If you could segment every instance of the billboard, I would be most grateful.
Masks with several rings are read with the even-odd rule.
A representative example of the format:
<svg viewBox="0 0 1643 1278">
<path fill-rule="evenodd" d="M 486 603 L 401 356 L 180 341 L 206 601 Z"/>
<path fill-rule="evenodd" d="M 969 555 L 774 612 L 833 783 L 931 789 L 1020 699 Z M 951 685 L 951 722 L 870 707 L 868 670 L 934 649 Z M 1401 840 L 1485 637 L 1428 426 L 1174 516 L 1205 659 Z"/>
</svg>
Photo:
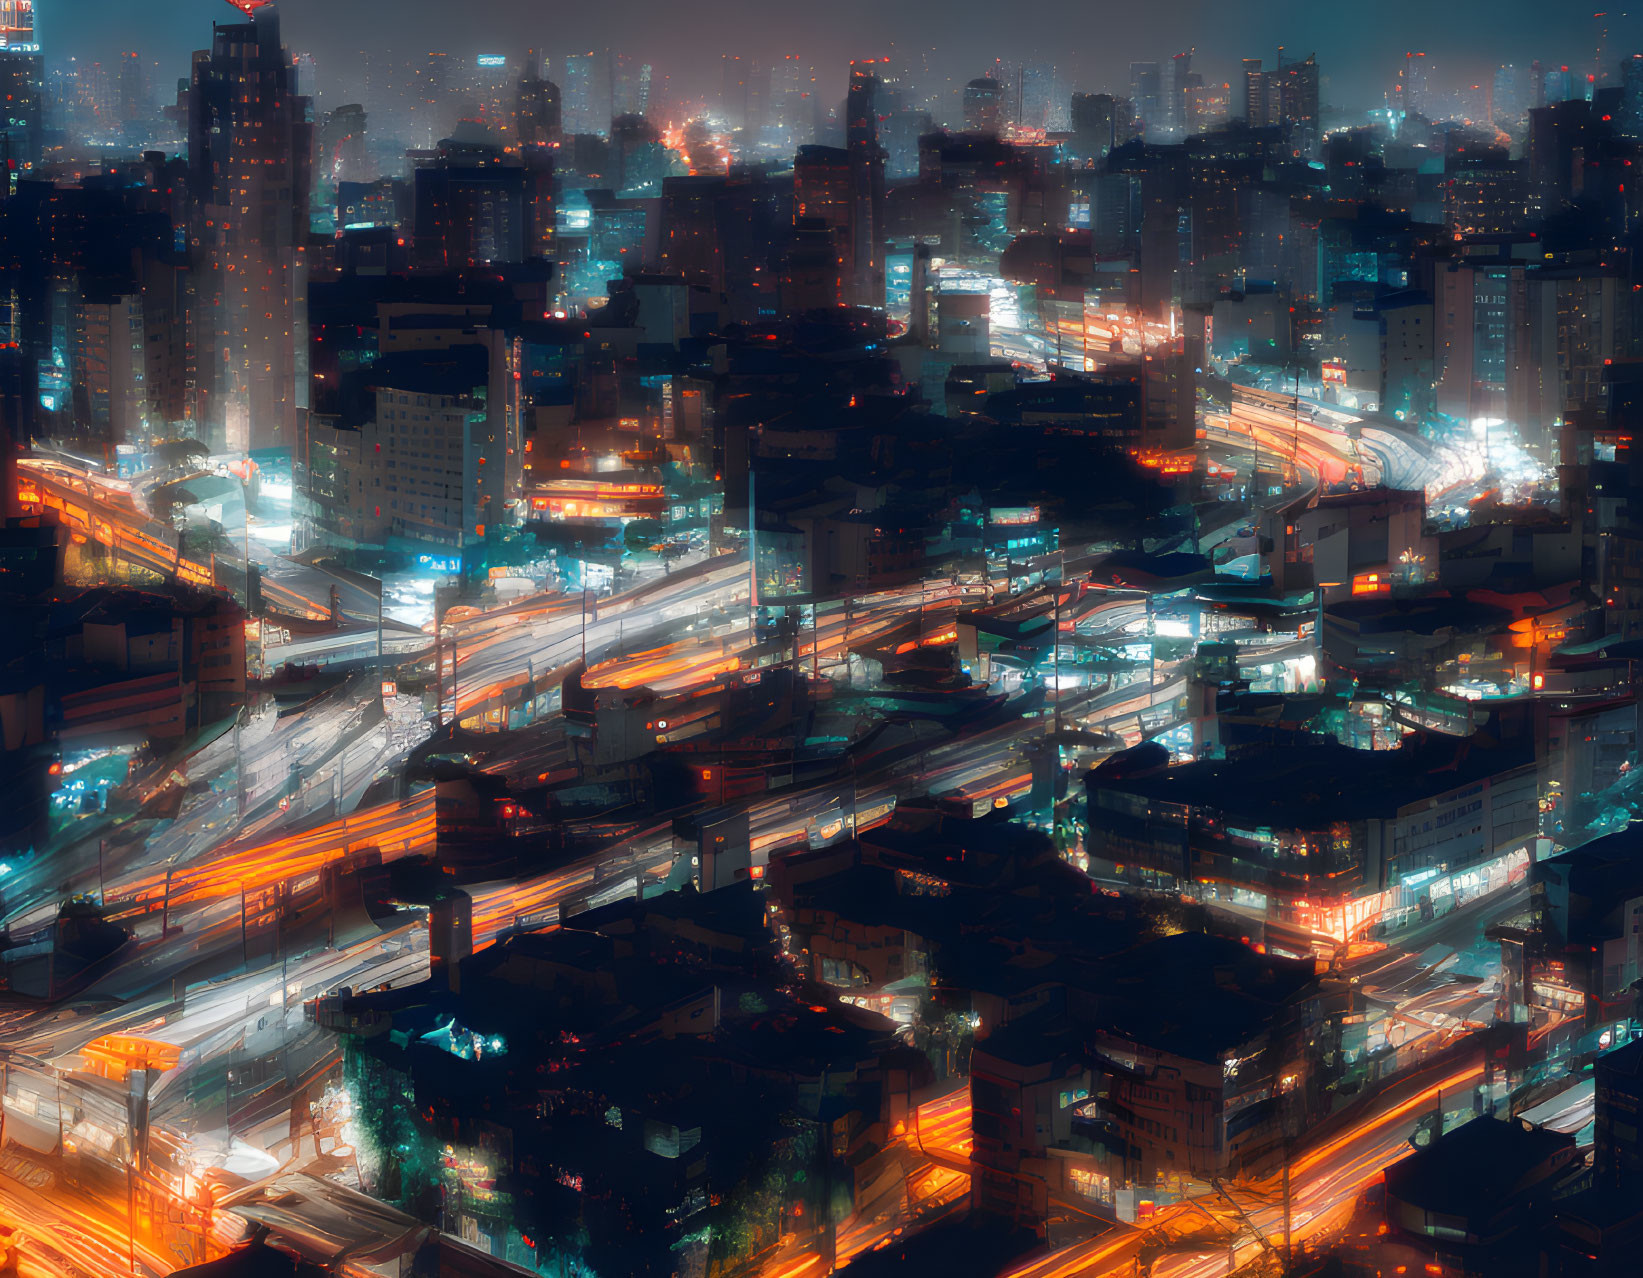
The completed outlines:
<svg viewBox="0 0 1643 1278">
<path fill-rule="evenodd" d="M 36 50 L 34 26 L 34 0 L 0 0 L 0 47 L 26 46 L 30 51 Z"/>
</svg>

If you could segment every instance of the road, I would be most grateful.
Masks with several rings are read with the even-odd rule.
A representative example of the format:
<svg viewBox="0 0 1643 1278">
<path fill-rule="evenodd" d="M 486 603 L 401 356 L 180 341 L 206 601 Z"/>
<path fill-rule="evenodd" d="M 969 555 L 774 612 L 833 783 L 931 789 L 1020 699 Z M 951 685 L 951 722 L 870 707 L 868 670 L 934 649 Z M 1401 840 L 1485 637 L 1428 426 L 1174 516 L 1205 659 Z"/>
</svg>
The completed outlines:
<svg viewBox="0 0 1643 1278">
<path fill-rule="evenodd" d="M 64 886 L 95 880 L 99 893 L 142 942 L 133 960 L 99 983 L 73 1016 L 40 1009 L 7 1017 L 8 1088 L 32 1088 L 37 1098 L 91 1085 L 85 1048 L 104 1034 L 137 1034 L 178 1049 L 179 1063 L 154 1090 L 156 1124 L 183 1136 L 186 1110 L 172 1106 L 195 1073 L 229 1052 L 272 1052 L 304 1035 L 301 1002 L 334 989 L 418 980 L 427 973 L 426 932 L 410 924 L 361 940 L 345 935 L 265 963 L 272 907 L 282 892 L 314 894 L 321 867 L 350 853 L 374 848 L 386 861 L 430 851 L 436 830 L 431 792 L 358 810 L 370 782 L 404 756 L 408 734 L 378 717 L 375 678 L 362 675 L 292 717 L 256 715 L 163 772 L 137 780 L 155 795 L 168 783 L 189 788 L 175 818 L 132 839 L 84 839 L 46 875 L 43 858 L 7 883 L 6 909 L 14 924 L 44 922 Z M 981 584 L 934 580 L 856 598 L 774 648 L 753 631 L 746 557 L 725 554 L 606 597 L 552 595 L 445 619 L 437 664 L 439 717 L 478 726 L 507 724 L 509 704 L 542 697 L 583 662 L 585 688 L 684 693 L 771 659 L 833 663 L 852 649 L 894 646 L 895 654 L 956 641 L 955 613 L 988 597 Z M 1045 697 L 1037 685 L 959 731 L 898 730 L 831 778 L 745 799 L 755 866 L 787 846 L 826 846 L 888 819 L 901 801 L 928 794 L 972 815 L 1013 806 L 1031 786 L 1026 748 L 1059 724 L 1140 739 L 1179 719 L 1184 674 L 1133 670 Z M 609 823 L 601 842 L 567 863 L 516 880 L 471 886 L 475 945 L 488 946 L 518 926 L 551 925 L 557 912 L 636 893 L 669 877 L 681 850 L 666 822 Z M 969 1110 L 966 1091 L 924 1106 L 890 1150 L 903 1169 L 898 1188 L 840 1226 L 828 1249 L 841 1263 L 961 1204 L 968 1192 Z M 199 576 L 147 518 L 131 488 L 49 461 L 28 469 L 39 504 L 55 504 L 75 528 L 182 580 Z M 1297 1161 L 1296 1232 L 1319 1231 L 1396 1149 L 1423 1102 L 1417 1097 Z M 1419 957 L 1390 955 L 1361 974 L 1367 996 L 1418 1036 L 1449 1035 L 1482 1013 L 1487 973 L 1465 987 Z M 1131 592 L 1074 601 L 1070 581 L 1054 595 L 1005 601 L 992 610 L 1004 621 L 1053 616 L 1050 639 L 1074 662 L 1079 646 L 1146 638 L 1148 604 Z M 1333 423 L 1294 424 L 1266 404 L 1245 402 L 1225 427 L 1274 448 L 1287 439 L 1301 467 L 1325 476 L 1367 464 Z M 9 1209 L 34 1213 L 42 1239 L 58 1236 L 88 1273 L 119 1272 L 107 1239 L 44 1211 L 0 1177 Z M 262 552 L 272 593 L 302 610 L 329 612 L 327 576 Z M 1081 1244 L 1053 1264 L 1104 1265 L 1132 1236 Z M 794 1275 L 822 1264 L 822 1253 L 795 1243 L 771 1272 Z M 1264 1230 L 1271 1225 L 1270 1187 L 1245 1186 L 1246 1210 Z M 1172 1256 L 1170 1274 L 1205 1278 L 1215 1258 Z M 281 1073 L 266 1101 L 277 1108 L 293 1081 Z M 499 765 L 523 762 L 499 734 Z M 1078 556 L 1054 559 L 1062 574 L 1085 570 Z M 357 617 L 362 593 L 350 586 L 342 608 Z"/>
<path fill-rule="evenodd" d="M 1467 1065 L 1445 1071 L 1410 1094 L 1374 1110 L 1345 1133 L 1300 1152 L 1291 1165 L 1291 1232 L 1296 1243 L 1326 1237 L 1344 1221 L 1359 1193 L 1409 1150 L 1408 1136 L 1443 1096 L 1465 1096 L 1482 1075 L 1482 1065 Z M 1102 1275 L 1128 1275 L 1146 1242 L 1146 1231 L 1161 1233 L 1188 1224 L 1188 1218 L 1202 1211 L 1228 1218 L 1228 1241 L 1218 1242 L 1214 1250 L 1176 1252 L 1158 1257 L 1151 1272 L 1159 1278 L 1223 1278 L 1256 1257 L 1263 1246 L 1218 1202 L 1166 1206 L 1146 1222 L 1146 1230 L 1134 1228 L 1035 1256 L 1008 1272 L 1007 1278 L 1096 1278 Z M 1285 1239 L 1281 1173 L 1256 1182 L 1228 1187 L 1231 1197 L 1268 1242 L 1282 1249 Z"/>
<path fill-rule="evenodd" d="M 99 542 L 117 555 L 164 577 L 209 590 L 218 583 L 214 563 L 184 552 L 176 529 L 154 518 L 145 507 L 141 490 L 128 482 L 90 471 L 60 458 L 31 457 L 18 459 L 20 503 L 25 513 L 55 508 L 73 535 Z M 312 620 L 331 616 L 334 590 L 339 611 L 350 618 L 374 622 L 378 612 L 377 596 L 341 578 L 279 556 L 259 542 L 248 540 L 250 559 L 263 570 L 263 595 L 268 607 Z M 232 564 L 235 576 L 243 578 L 244 550 Z"/>
</svg>

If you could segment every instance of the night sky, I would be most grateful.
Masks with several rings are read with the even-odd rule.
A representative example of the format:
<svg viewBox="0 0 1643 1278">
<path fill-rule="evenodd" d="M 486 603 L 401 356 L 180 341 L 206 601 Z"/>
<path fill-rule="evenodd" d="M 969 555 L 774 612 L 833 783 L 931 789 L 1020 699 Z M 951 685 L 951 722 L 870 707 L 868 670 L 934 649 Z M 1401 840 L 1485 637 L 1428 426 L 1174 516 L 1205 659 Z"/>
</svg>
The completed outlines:
<svg viewBox="0 0 1643 1278">
<path fill-rule="evenodd" d="M 931 66 L 943 75 L 975 76 L 993 56 L 1057 63 L 1074 89 L 1126 91 L 1130 60 L 1163 59 L 1190 43 L 1198 47 L 1197 68 L 1218 78 L 1228 77 L 1240 56 L 1274 56 L 1280 42 L 1299 57 L 1315 51 L 1324 70 L 1326 102 L 1361 108 L 1378 104 L 1405 48 L 1423 48 L 1434 58 L 1442 82 L 1480 75 L 1499 62 L 1592 65 L 1598 31 L 1589 7 L 1555 0 L 1376 0 L 1372 3 L 1330 3 L 1313 0 L 1155 0 L 1121 5 L 1055 0 L 841 0 L 823 5 L 792 0 L 626 0 L 596 5 L 517 0 L 459 3 L 448 0 L 283 0 L 286 43 L 317 56 L 323 81 L 339 55 L 372 45 L 410 53 L 438 47 L 454 53 L 517 52 L 531 45 L 552 55 L 613 44 L 655 64 L 683 92 L 715 92 L 724 51 L 756 56 L 797 50 L 835 73 L 842 96 L 844 66 L 852 56 L 872 56 L 894 41 L 899 51 L 932 48 Z M 169 75 L 186 75 L 188 52 L 207 43 L 211 22 L 235 16 L 222 0 L 40 0 L 44 40 L 53 55 L 101 56 L 133 47 Z M 1612 20 L 1608 51 L 1614 56 L 1643 49 L 1643 17 Z"/>
</svg>

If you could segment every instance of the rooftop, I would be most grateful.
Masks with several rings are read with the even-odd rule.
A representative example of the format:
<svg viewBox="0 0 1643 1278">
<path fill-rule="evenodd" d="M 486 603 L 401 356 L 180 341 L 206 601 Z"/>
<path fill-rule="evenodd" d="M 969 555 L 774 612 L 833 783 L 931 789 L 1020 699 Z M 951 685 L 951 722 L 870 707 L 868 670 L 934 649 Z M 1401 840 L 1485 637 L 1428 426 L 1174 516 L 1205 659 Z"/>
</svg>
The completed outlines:
<svg viewBox="0 0 1643 1278">
<path fill-rule="evenodd" d="M 1574 1153 L 1575 1137 L 1516 1122 L 1480 1117 L 1442 1135 L 1433 1144 L 1390 1166 L 1386 1172 L 1387 1195 L 1435 1214 L 1464 1218 L 1489 1217 L 1538 1170 L 1564 1154 Z"/>
</svg>

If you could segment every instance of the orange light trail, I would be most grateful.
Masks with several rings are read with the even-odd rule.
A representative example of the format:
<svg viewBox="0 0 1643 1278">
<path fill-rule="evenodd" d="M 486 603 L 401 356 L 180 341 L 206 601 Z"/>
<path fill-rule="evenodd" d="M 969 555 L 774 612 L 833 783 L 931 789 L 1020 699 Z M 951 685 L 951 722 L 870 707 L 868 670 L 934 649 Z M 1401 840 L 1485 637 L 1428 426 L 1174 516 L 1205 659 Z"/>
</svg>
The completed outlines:
<svg viewBox="0 0 1643 1278">
<path fill-rule="evenodd" d="M 426 790 L 405 804 L 384 804 L 297 834 L 239 849 L 230 848 L 210 861 L 166 873 L 154 872 L 111 889 L 110 900 L 144 905 L 144 909 L 125 913 L 147 913 L 164 906 L 168 888 L 171 907 L 226 897 L 244 890 L 263 890 L 313 874 L 328 862 L 367 848 L 378 848 L 386 862 L 432 850 L 436 839 L 433 790 Z"/>
</svg>

